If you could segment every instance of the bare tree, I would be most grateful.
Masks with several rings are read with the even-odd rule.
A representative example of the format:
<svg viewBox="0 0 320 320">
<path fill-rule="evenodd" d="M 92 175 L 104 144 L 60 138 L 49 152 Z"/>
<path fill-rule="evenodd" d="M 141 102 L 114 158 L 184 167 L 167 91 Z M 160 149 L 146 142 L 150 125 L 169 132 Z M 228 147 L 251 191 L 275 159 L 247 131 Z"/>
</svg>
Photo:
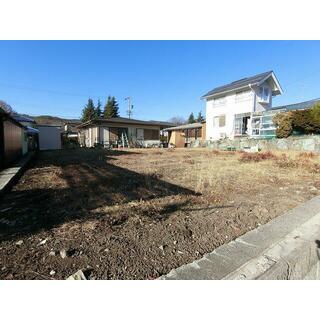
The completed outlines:
<svg viewBox="0 0 320 320">
<path fill-rule="evenodd" d="M 10 105 L 4 101 L 2 100 L 0 100 L 0 108 L 4 110 L 5 112 L 9 114 L 13 114 L 14 112 L 14 111 Z"/>
<path fill-rule="evenodd" d="M 187 122 L 183 117 L 179 116 L 176 116 L 171 118 L 167 121 L 170 122 L 176 125 L 182 125 L 187 123 Z"/>
</svg>

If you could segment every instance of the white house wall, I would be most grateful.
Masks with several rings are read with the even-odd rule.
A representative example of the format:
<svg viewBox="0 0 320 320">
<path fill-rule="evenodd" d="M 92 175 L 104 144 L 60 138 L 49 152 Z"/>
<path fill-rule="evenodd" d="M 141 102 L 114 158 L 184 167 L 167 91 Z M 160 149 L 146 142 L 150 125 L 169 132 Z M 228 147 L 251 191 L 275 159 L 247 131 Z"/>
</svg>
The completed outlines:
<svg viewBox="0 0 320 320">
<path fill-rule="evenodd" d="M 206 105 L 206 140 L 218 140 L 224 135 L 232 138 L 234 135 L 234 123 L 235 115 L 238 114 L 252 112 L 253 110 L 254 98 L 254 94 L 251 92 L 249 97 L 242 101 L 236 101 L 236 94 L 232 93 L 226 96 L 226 100 L 224 105 L 216 106 L 213 99 L 207 100 Z M 225 115 L 225 127 L 214 127 L 213 123 L 214 117 L 224 115 Z"/>
</svg>

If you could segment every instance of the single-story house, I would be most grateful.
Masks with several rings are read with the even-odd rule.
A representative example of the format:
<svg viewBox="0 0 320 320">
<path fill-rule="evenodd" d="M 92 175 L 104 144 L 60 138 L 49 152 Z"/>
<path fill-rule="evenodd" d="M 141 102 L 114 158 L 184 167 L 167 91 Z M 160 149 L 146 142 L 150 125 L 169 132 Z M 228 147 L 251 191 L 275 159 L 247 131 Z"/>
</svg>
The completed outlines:
<svg viewBox="0 0 320 320">
<path fill-rule="evenodd" d="M 28 152 L 27 130 L 25 126 L 24 126 L 13 118 L 13 116 L 7 113 L 0 107 L 0 166 L 1 168 L 5 167 L 9 165 L 13 162 L 17 160 L 23 155 Z"/>
<path fill-rule="evenodd" d="M 37 124 L 36 127 L 39 131 L 39 149 L 42 150 L 54 150 L 61 149 L 62 142 L 61 135 L 61 126 L 55 125 L 43 125 Z"/>
<path fill-rule="evenodd" d="M 203 122 L 188 124 L 167 128 L 162 131 L 168 132 L 168 140 L 169 146 L 174 146 L 179 148 L 182 147 L 188 147 L 194 142 L 198 140 L 200 142 L 206 140 L 206 123 L 204 120 Z"/>
<path fill-rule="evenodd" d="M 121 117 L 116 118 L 91 120 L 83 123 L 77 126 L 79 130 L 79 142 L 81 146 L 92 147 L 98 144 L 106 146 L 110 145 L 126 147 L 131 146 L 139 146 L 146 147 L 160 144 L 160 131 L 163 129 L 173 125 L 171 123 L 158 121 L 145 121 Z"/>
<path fill-rule="evenodd" d="M 248 136 L 258 136 L 267 134 L 266 130 L 261 132 L 262 114 L 272 109 L 273 97 L 282 94 L 282 89 L 278 80 L 273 71 L 268 71 L 257 75 L 241 79 L 213 89 L 201 97 L 206 100 L 206 140 L 218 140 L 222 138 L 228 138 L 233 139 L 237 137 Z"/>
</svg>

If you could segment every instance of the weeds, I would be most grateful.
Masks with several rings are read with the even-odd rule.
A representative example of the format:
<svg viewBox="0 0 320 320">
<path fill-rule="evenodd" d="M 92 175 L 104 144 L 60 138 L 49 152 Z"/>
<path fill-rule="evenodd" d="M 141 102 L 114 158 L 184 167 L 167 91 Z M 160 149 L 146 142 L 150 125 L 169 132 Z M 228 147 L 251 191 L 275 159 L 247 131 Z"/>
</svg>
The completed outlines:
<svg viewBox="0 0 320 320">
<path fill-rule="evenodd" d="M 316 157 L 317 155 L 313 152 L 303 152 L 299 154 L 298 157 L 298 158 L 307 159 L 312 159 Z"/>
<path fill-rule="evenodd" d="M 245 152 L 241 153 L 241 155 L 239 159 L 240 162 L 259 162 L 265 160 L 277 160 L 278 157 L 270 151 L 265 151 L 267 152 L 259 152 L 249 153 Z"/>
</svg>

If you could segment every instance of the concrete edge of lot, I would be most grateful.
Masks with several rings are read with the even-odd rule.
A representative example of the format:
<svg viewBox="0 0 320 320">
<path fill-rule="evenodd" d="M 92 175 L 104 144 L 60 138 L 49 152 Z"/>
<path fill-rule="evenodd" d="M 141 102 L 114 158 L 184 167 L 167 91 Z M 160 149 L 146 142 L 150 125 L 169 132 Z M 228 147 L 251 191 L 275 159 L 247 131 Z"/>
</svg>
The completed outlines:
<svg viewBox="0 0 320 320">
<path fill-rule="evenodd" d="M 272 220 L 268 223 L 248 232 L 236 239 L 215 249 L 213 252 L 207 254 L 200 259 L 170 271 L 170 273 L 159 278 L 163 280 L 190 280 L 249 279 L 320 279 L 320 196 L 318 196 Z"/>
<path fill-rule="evenodd" d="M 4 169 L 0 171 L 0 197 L 6 192 L 10 190 L 11 188 L 21 176 L 27 166 L 33 158 L 35 156 L 35 152 L 29 152 L 29 153 L 25 155 L 15 164 L 8 168 Z"/>
</svg>

